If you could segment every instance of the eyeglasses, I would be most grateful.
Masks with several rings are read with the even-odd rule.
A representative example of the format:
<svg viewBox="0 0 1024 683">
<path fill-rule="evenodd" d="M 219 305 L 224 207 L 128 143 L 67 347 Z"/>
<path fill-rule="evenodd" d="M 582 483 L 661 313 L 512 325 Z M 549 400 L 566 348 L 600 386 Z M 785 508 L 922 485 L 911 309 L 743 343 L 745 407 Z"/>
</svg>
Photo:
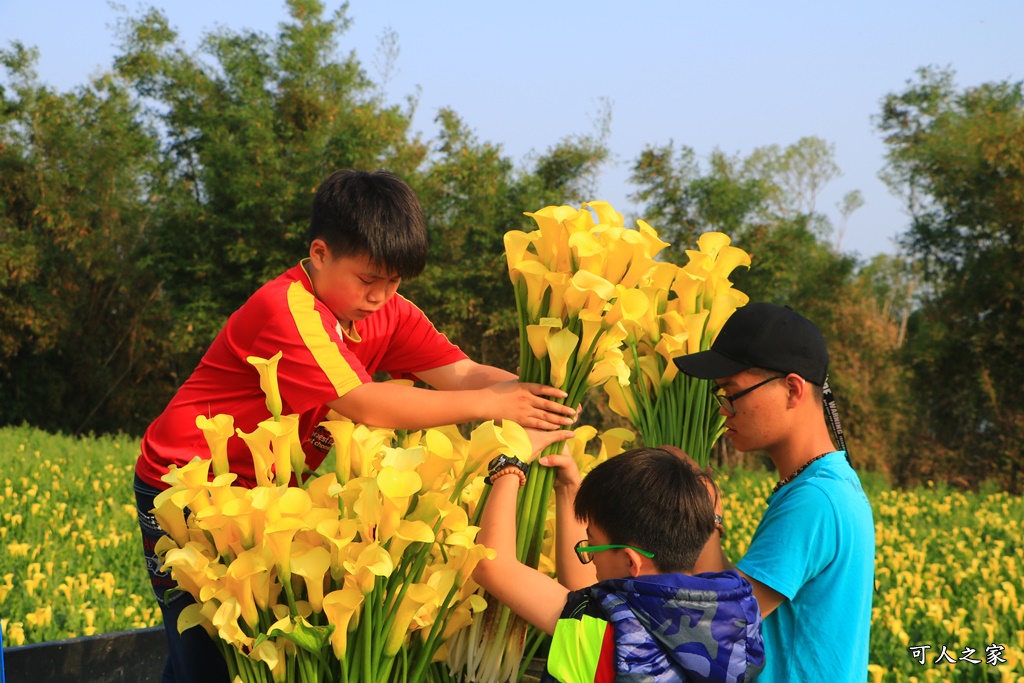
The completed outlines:
<svg viewBox="0 0 1024 683">
<path fill-rule="evenodd" d="M 784 379 L 787 375 L 779 375 L 764 380 L 748 388 L 731 395 L 724 395 L 722 388 L 712 393 L 721 406 L 731 415 L 736 415 L 736 411 L 734 403 L 737 399 L 772 381 L 779 379 Z"/>
<path fill-rule="evenodd" d="M 593 553 L 616 549 L 622 549 L 629 548 L 650 559 L 654 559 L 654 553 L 633 546 L 616 544 L 608 545 L 593 546 L 587 545 L 587 541 L 581 540 L 575 545 L 574 549 L 582 564 L 587 564 L 593 561 Z"/>
</svg>

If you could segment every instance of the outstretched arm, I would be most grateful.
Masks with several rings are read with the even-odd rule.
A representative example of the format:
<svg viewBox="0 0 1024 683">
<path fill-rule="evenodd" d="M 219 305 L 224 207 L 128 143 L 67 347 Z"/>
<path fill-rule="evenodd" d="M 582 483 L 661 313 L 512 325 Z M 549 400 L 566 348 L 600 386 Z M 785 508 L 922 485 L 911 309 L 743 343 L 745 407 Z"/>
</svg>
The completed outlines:
<svg viewBox="0 0 1024 683">
<path fill-rule="evenodd" d="M 467 358 L 442 366 L 422 371 L 416 373 L 417 377 L 436 389 L 447 391 L 484 388 L 501 382 L 514 381 L 518 379 L 517 375 L 496 367 L 481 364 Z"/>
<path fill-rule="evenodd" d="M 327 404 L 332 409 L 356 422 L 381 427 L 414 430 L 473 421 L 510 419 L 525 427 L 549 430 L 557 429 L 572 423 L 575 410 L 543 397 L 565 398 L 565 392 L 545 385 L 507 381 L 482 388 L 439 392 L 396 384 L 371 382 L 359 386 Z"/>
<path fill-rule="evenodd" d="M 481 521 L 481 528 L 476 541 L 498 552 L 494 559 L 480 561 L 473 574 L 474 580 L 486 589 L 488 593 L 531 624 L 548 634 L 552 634 L 567 600 L 569 590 L 544 574 L 518 561 L 516 557 L 516 499 L 520 483 L 519 476 L 508 474 L 496 478 L 486 502 Z"/>
</svg>

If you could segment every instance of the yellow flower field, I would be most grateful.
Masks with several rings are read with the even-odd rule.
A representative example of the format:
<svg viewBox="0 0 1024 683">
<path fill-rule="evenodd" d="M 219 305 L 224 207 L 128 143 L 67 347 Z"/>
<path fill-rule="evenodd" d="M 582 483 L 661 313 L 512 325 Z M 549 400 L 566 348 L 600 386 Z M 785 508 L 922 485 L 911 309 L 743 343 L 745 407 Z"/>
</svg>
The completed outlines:
<svg viewBox="0 0 1024 683">
<path fill-rule="evenodd" d="M 963 494 L 938 485 L 911 491 L 891 491 L 883 479 L 869 474 L 863 478 L 875 513 L 877 543 L 875 596 L 868 681 L 992 681 L 1024 683 L 1024 537 L 1019 520 L 1024 519 L 1024 499 L 993 491 Z M 131 483 L 138 439 L 126 437 L 74 438 L 50 435 L 25 427 L 0 429 L 0 607 L 5 647 L 157 625 L 161 619 L 150 590 L 141 556 Z M 726 551 L 735 559 L 745 550 L 775 479 L 767 472 L 738 470 L 717 477 L 726 497 Z M 794 653 L 794 657 L 815 657 L 815 652 Z"/>
</svg>

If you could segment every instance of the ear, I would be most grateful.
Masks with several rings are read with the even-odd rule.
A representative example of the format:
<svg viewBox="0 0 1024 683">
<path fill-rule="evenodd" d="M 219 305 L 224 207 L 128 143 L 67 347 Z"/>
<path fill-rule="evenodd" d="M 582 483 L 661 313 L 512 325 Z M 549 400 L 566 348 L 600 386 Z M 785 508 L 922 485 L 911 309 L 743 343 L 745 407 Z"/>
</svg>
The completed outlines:
<svg viewBox="0 0 1024 683">
<path fill-rule="evenodd" d="M 330 250 L 322 238 L 316 238 L 311 243 L 309 249 L 309 254 L 311 263 L 315 268 L 319 270 L 330 256 Z"/>
<path fill-rule="evenodd" d="M 630 548 L 626 548 L 624 551 L 629 561 L 629 565 L 628 569 L 632 578 L 636 578 L 643 573 L 650 573 L 644 571 L 644 562 L 646 559 L 638 553 Z"/>
<path fill-rule="evenodd" d="M 801 377 L 793 372 L 786 376 L 787 396 L 787 408 L 792 409 L 797 407 L 801 404 L 807 393 L 807 382 Z"/>
</svg>

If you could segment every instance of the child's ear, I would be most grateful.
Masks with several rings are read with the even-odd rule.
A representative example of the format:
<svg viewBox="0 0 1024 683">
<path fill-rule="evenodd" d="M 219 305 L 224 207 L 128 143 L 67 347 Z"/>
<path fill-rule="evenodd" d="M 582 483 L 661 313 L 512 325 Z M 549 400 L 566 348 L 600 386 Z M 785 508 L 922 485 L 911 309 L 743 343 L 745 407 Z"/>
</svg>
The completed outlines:
<svg viewBox="0 0 1024 683">
<path fill-rule="evenodd" d="M 329 249 L 323 239 L 317 238 L 312 241 L 309 249 L 309 253 L 311 261 L 315 267 L 320 268 L 329 255 Z"/>
<path fill-rule="evenodd" d="M 623 549 L 629 560 L 629 571 L 632 578 L 638 577 L 641 573 L 643 569 L 643 564 L 644 558 L 637 552 L 630 548 Z"/>
</svg>

